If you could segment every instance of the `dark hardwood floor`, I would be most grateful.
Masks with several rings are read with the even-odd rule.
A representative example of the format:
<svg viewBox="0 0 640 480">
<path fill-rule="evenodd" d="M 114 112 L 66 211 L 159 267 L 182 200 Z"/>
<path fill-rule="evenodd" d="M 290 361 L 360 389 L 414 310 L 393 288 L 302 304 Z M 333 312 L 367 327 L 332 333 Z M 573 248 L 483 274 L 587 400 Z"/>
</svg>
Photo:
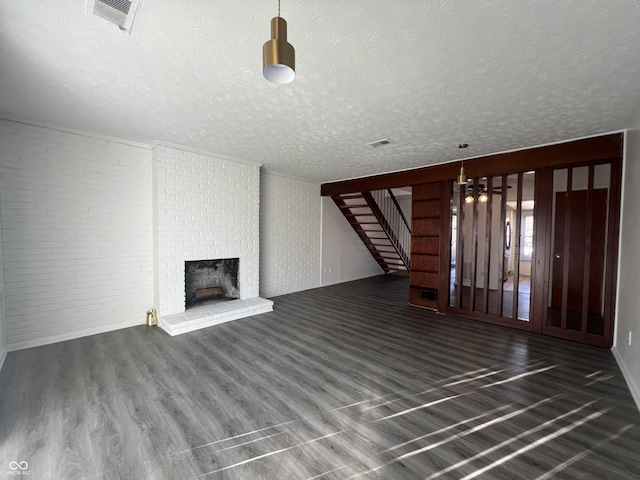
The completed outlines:
<svg viewBox="0 0 640 480">
<path fill-rule="evenodd" d="M 21 465 L 28 465 L 29 479 L 321 479 L 603 479 L 640 479 L 640 416 L 610 351 L 501 327 L 441 315 L 407 306 L 407 276 L 388 275 L 274 298 L 276 311 L 176 337 L 142 326 L 9 354 L 0 375 L 0 479 L 14 479 Z"/>
</svg>

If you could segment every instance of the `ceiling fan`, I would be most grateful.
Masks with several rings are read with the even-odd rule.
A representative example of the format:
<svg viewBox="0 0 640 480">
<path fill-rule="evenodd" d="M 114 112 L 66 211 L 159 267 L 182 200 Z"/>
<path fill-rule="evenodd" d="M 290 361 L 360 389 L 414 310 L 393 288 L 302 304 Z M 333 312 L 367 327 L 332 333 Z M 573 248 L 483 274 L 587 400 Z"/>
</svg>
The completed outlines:
<svg viewBox="0 0 640 480">
<path fill-rule="evenodd" d="M 478 187 L 478 198 L 479 202 L 483 203 L 488 200 L 488 190 L 485 184 L 479 182 Z M 474 183 L 469 183 L 466 188 L 465 201 L 467 203 L 472 203 L 474 200 Z M 504 192 L 504 186 L 497 186 L 490 189 L 492 195 L 502 195 Z M 505 187 L 508 189 L 512 188 L 512 186 L 508 185 Z"/>
<path fill-rule="evenodd" d="M 502 195 L 504 186 L 496 186 L 491 188 L 491 193 L 493 194 Z M 479 182 L 478 187 L 478 194 L 489 192 L 485 184 Z M 472 193 L 474 189 L 474 183 L 467 183 L 467 194 Z M 506 188 L 511 190 L 512 186 L 511 185 L 507 185 Z"/>
</svg>

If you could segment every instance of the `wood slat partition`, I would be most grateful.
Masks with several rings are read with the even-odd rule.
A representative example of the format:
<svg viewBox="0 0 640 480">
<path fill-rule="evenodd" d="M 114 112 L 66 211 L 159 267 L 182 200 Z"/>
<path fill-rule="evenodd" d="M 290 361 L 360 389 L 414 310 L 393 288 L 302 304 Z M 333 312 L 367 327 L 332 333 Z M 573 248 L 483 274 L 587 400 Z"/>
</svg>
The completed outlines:
<svg viewBox="0 0 640 480">
<path fill-rule="evenodd" d="M 499 272 L 504 272 L 504 256 L 478 259 L 477 241 L 484 241 L 490 253 L 492 242 L 496 243 L 504 250 L 506 196 L 489 198 L 489 205 L 500 203 L 500 234 L 478 238 L 477 207 L 469 209 L 468 215 L 474 215 L 472 233 L 465 237 L 459 227 L 457 243 L 459 257 L 465 245 L 473 247 L 471 256 L 475 261 L 468 263 L 456 262 L 455 292 L 450 292 L 451 260 L 450 256 L 453 183 L 460 167 L 458 162 L 425 167 L 412 170 L 324 184 L 321 188 L 321 195 L 347 194 L 358 191 L 408 186 L 413 187 L 413 211 L 411 249 L 410 304 L 517 328 L 521 328 L 603 346 L 611 346 L 615 302 L 623 144 L 624 137 L 620 133 L 465 160 L 465 169 L 469 178 L 486 178 L 491 192 L 491 177 L 502 180 L 501 185 L 507 185 L 508 175 L 518 175 L 519 207 L 516 212 L 514 251 L 520 253 L 520 228 L 523 173 L 533 170 L 536 174 L 533 249 L 529 322 L 517 322 L 518 312 L 519 266 L 514 267 L 513 300 L 506 305 L 499 301 L 495 310 L 488 312 L 488 279 L 476 281 L 475 268 L 497 263 Z M 603 297 L 605 325 L 604 335 L 594 335 L 587 331 L 586 336 L 595 338 L 585 340 L 584 328 L 577 331 L 567 330 L 566 305 L 558 328 L 545 325 L 550 286 L 550 262 L 554 254 L 551 250 L 553 191 L 553 169 L 565 168 L 570 172 L 576 167 L 587 166 L 593 171 L 594 166 L 609 163 L 612 167 L 608 206 L 607 244 L 605 278 Z M 462 278 L 469 279 L 469 296 L 462 305 Z M 458 209 L 459 225 L 464 219 L 464 195 L 460 195 Z M 501 281 L 497 288 L 498 299 L 507 294 Z M 586 284 L 582 294 L 588 298 L 593 288 Z M 489 214 L 486 219 L 486 233 L 492 222 Z M 587 236 L 584 241 L 588 249 L 590 240 Z M 479 193 L 478 186 L 474 186 L 474 195 Z M 453 302 L 449 306 L 450 293 Z"/>
<path fill-rule="evenodd" d="M 592 240 L 593 208 L 595 166 L 593 164 L 589 166 L 587 193 L 586 218 L 585 227 L 584 252 L 591 252 Z M 589 297 L 591 262 L 592 255 L 586 255 L 583 276 L 582 312 L 581 325 L 581 333 L 586 336 L 587 332 L 589 306 Z"/>
<path fill-rule="evenodd" d="M 536 200 L 534 208 L 534 250 L 537 254 L 532 264 L 532 305 L 530 313 L 533 332 L 542 333 L 543 329 L 544 313 L 547 309 L 549 285 L 551 245 L 551 234 L 552 226 L 548 219 L 548 215 L 544 213 L 551 211 L 553 199 L 553 169 L 547 168 L 536 171 L 535 196 Z"/>
<path fill-rule="evenodd" d="M 616 133 L 602 136 L 516 151 L 489 155 L 473 159 L 465 160 L 465 170 L 468 178 L 506 174 L 527 170 L 535 170 L 553 165 L 557 167 L 566 166 L 623 157 L 623 133 Z M 418 185 L 455 179 L 459 171 L 459 162 L 452 162 L 418 168 L 404 171 L 335 182 L 324 183 L 321 187 L 321 195 L 325 196 L 379 189 Z"/>
<path fill-rule="evenodd" d="M 506 217 L 506 199 L 507 195 L 502 195 L 500 195 L 500 230 L 498 238 L 499 244 L 499 250 L 501 253 L 498 259 L 498 271 L 502 280 L 498 284 L 498 299 L 497 310 L 496 314 L 498 318 L 503 316 L 503 301 L 502 301 L 504 293 L 504 271 L 505 257 L 504 259 L 505 243 Z M 505 187 L 508 183 L 508 176 L 503 173 L 501 180 L 501 186 Z"/>
<path fill-rule="evenodd" d="M 464 208 L 465 196 L 462 192 L 458 195 L 457 214 L 457 235 L 456 242 L 457 246 L 456 251 L 456 258 L 455 262 L 456 266 L 455 273 L 455 304 L 449 305 L 459 310 L 462 306 L 462 284 L 464 268 L 463 261 L 463 253 L 465 246 L 465 239 L 463 233 L 463 228 L 465 217 L 465 210 Z M 467 186 L 462 186 L 463 190 Z M 462 188 L 459 185 L 458 188 Z"/>
<path fill-rule="evenodd" d="M 569 269 L 571 256 L 570 253 L 571 226 L 571 203 L 565 200 L 566 206 L 564 213 L 564 235 L 562 255 L 563 265 L 562 305 L 561 314 L 561 329 L 565 332 L 567 325 L 567 313 L 569 285 Z M 566 193 L 563 196 L 568 199 L 569 198 L 569 194 L 573 189 L 573 168 L 568 168 Z"/>
<path fill-rule="evenodd" d="M 521 225 L 522 211 L 523 189 L 523 174 L 521 171 L 518 175 L 517 184 L 517 205 L 515 219 L 515 244 L 514 253 L 513 302 L 512 318 L 517 321 L 518 315 L 519 297 L 518 293 L 519 289 L 520 269 L 521 245 Z"/>
<path fill-rule="evenodd" d="M 484 240 L 485 244 L 484 272 L 489 272 L 491 263 L 492 225 L 493 211 L 492 213 L 493 197 L 493 177 L 487 177 L 487 192 L 486 211 L 485 236 Z M 481 313 L 486 314 L 488 313 L 489 301 L 489 290 L 490 286 L 489 279 L 489 275 L 485 273 L 482 289 L 482 302 L 483 308 Z M 501 232 L 497 232 L 498 238 Z M 501 276 L 503 270 L 499 270 Z"/>
<path fill-rule="evenodd" d="M 470 275 L 469 280 L 470 284 L 469 291 L 469 310 L 474 311 L 476 304 L 476 291 L 478 251 L 478 202 L 474 201 L 472 205 L 472 231 L 470 232 L 471 240 L 471 248 Z M 478 182 L 473 182 L 473 198 L 478 200 L 479 192 L 479 186 Z"/>
</svg>

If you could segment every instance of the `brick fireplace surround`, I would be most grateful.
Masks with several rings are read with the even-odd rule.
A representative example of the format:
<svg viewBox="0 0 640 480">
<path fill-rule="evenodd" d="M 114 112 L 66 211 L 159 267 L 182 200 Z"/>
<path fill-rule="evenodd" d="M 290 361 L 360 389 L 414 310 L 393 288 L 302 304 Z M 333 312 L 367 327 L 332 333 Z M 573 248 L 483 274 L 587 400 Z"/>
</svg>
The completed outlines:
<svg viewBox="0 0 640 480">
<path fill-rule="evenodd" d="M 73 131 L 0 119 L 0 250 L 4 264 L 0 272 L 0 364 L 8 351 L 30 348 L 144 324 L 147 309 L 157 309 L 161 322 L 184 312 L 184 261 L 197 259 L 240 258 L 240 301 L 272 297 L 320 286 L 321 208 L 320 185 L 264 171 L 256 164 L 174 145 L 140 143 L 83 131 Z"/>
<path fill-rule="evenodd" d="M 159 315 L 159 325 L 172 336 L 232 320 L 267 312 L 273 310 L 273 302 L 259 297 L 259 230 L 260 166 L 213 157 L 203 152 L 190 151 L 164 144 L 157 144 L 152 148 L 153 183 L 154 303 Z M 214 305 L 198 306 L 185 311 L 185 261 L 216 258 L 240 258 L 238 279 L 240 298 Z"/>
</svg>

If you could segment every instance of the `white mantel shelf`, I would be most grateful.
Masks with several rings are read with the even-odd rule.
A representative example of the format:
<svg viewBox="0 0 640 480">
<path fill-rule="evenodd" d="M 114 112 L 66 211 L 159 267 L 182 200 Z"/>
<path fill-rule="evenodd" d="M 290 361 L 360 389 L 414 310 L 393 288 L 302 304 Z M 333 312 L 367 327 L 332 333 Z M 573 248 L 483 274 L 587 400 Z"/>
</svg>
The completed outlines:
<svg viewBox="0 0 640 480">
<path fill-rule="evenodd" d="M 158 323 L 160 327 L 172 336 L 182 334 L 234 320 L 269 312 L 273 310 L 273 301 L 258 297 L 256 298 L 241 300 L 233 300 L 211 305 L 192 308 L 184 312 L 160 318 Z"/>
</svg>

